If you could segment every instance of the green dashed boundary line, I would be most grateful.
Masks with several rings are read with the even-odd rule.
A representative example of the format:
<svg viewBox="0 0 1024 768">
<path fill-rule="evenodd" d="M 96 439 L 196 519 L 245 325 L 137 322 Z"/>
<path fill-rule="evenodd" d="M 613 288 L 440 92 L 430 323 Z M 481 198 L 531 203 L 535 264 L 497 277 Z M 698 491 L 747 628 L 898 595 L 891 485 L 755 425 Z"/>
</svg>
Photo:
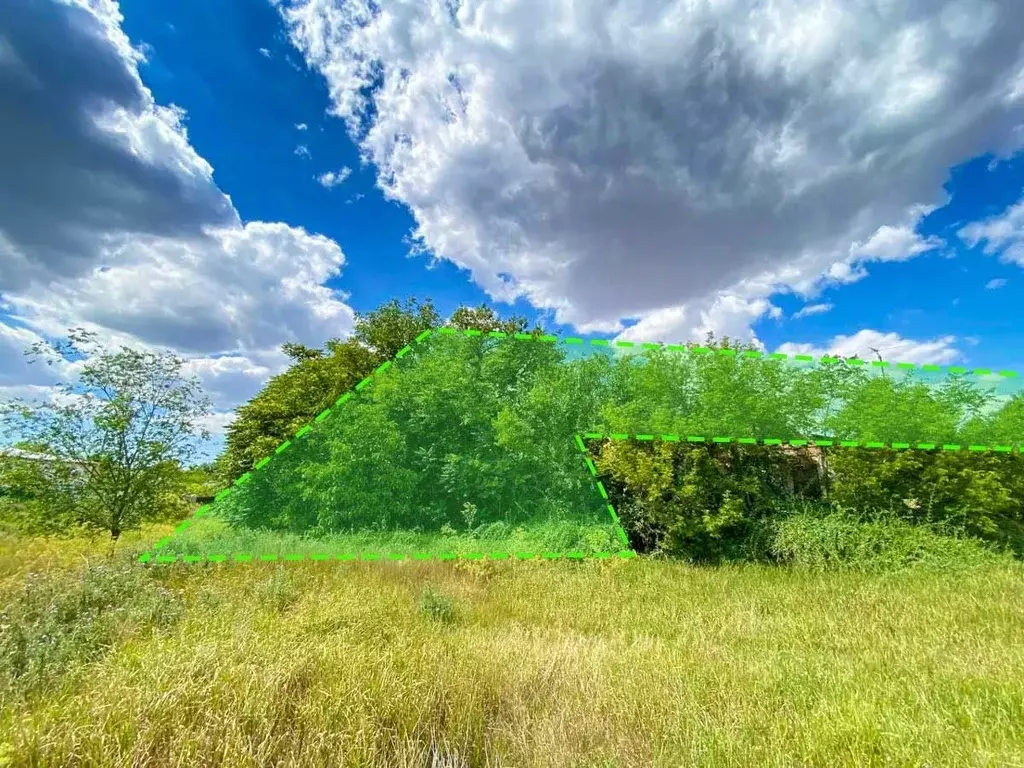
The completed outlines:
<svg viewBox="0 0 1024 768">
<path fill-rule="evenodd" d="M 616 534 L 628 550 L 630 546 L 628 537 L 614 508 L 603 484 L 599 478 L 597 470 L 592 458 L 588 455 L 586 446 L 581 436 L 576 433 L 574 440 L 583 457 L 584 462 L 594 482 L 596 488 L 602 499 L 616 529 Z"/>
<path fill-rule="evenodd" d="M 995 376 L 1014 378 L 1019 375 L 1014 371 L 979 368 L 969 369 L 962 366 L 945 366 L 904 362 L 870 361 L 825 355 L 819 357 L 803 354 L 769 353 L 753 350 L 718 349 L 694 344 L 669 344 L 662 342 L 613 341 L 606 339 L 585 339 L 574 337 L 560 338 L 555 336 L 526 333 L 509 334 L 493 330 L 485 335 L 496 338 L 509 338 L 517 340 L 532 340 L 570 345 L 589 345 L 597 347 L 648 350 L 660 350 L 689 353 L 699 355 L 715 355 L 754 359 L 776 360 L 780 361 L 791 360 L 804 363 L 833 364 L 843 363 L 852 366 L 864 366 L 876 368 L 894 368 L 902 370 L 919 370 L 929 372 L 943 372 L 960 375 Z M 481 331 L 460 331 L 450 328 L 442 328 L 437 332 L 452 335 L 462 333 L 472 336 L 484 335 Z"/>
<path fill-rule="evenodd" d="M 578 552 L 480 552 L 458 553 L 449 552 L 389 553 L 364 552 L 358 553 L 271 554 L 233 553 L 198 555 L 179 555 L 161 553 L 175 535 L 188 529 L 197 519 L 209 514 L 215 504 L 230 496 L 234 489 L 250 481 L 254 473 L 263 470 L 274 457 L 283 453 L 295 442 L 313 430 L 313 425 L 323 421 L 352 398 L 355 392 L 361 391 L 372 383 L 373 378 L 387 371 L 394 362 L 389 360 L 383 363 L 371 374 L 355 385 L 354 389 L 338 398 L 333 407 L 326 409 L 297 431 L 292 439 L 285 440 L 274 449 L 273 455 L 265 457 L 255 464 L 253 470 L 243 474 L 230 486 L 216 493 L 213 503 L 202 506 L 177 526 L 172 534 L 155 542 L 151 548 L 137 557 L 140 563 L 197 563 L 208 562 L 215 563 L 232 562 L 236 563 L 313 561 L 392 561 L 410 559 L 420 561 L 436 559 L 441 560 L 530 560 L 631 558 L 636 557 L 636 552 L 630 549 L 628 539 L 600 481 L 596 479 L 596 469 L 588 456 L 584 455 L 585 462 L 595 479 L 597 490 L 606 501 L 606 507 L 617 528 L 617 534 L 626 549 L 613 553 L 609 552 L 588 553 Z M 415 338 L 413 344 L 422 345 L 436 332 L 440 335 L 482 336 L 484 332 L 477 330 L 460 330 L 447 328 L 425 330 Z M 557 342 L 557 337 L 516 333 L 514 338 Z M 397 351 L 395 358 L 401 359 L 418 348 L 410 344 Z M 489 332 L 488 337 L 506 338 L 510 335 L 501 332 Z M 585 455 L 586 449 L 578 434 L 575 441 Z"/>
<path fill-rule="evenodd" d="M 620 441 L 627 440 L 727 444 L 731 443 L 752 445 L 806 447 L 829 447 L 904 450 L 929 450 L 1008 453 L 1021 453 L 1023 440 L 1003 445 L 991 445 L 915 442 L 894 442 L 792 438 L 768 438 L 664 434 L 642 434 L 587 432 L 582 435 L 583 439 Z"/>
<path fill-rule="evenodd" d="M 833 364 L 941 372 L 963 375 L 1018 377 L 1014 371 L 911 363 L 846 359 L 825 355 L 818 358 L 805 354 L 764 353 L 753 350 L 717 349 L 701 345 L 654 342 L 614 341 L 603 339 L 562 338 L 552 335 L 525 332 L 511 334 L 498 331 L 463 330 L 444 327 L 425 331 L 395 354 L 398 360 L 414 351 L 433 335 L 480 337 L 611 348 L 652 350 L 773 360 L 793 360 L 806 363 Z M 813 440 L 714 436 L 638 435 L 632 439 L 746 444 L 907 449 L 1013 452 L 1015 445 L 991 446 L 919 443 Z M 373 378 L 389 369 L 394 361 L 389 360 L 383 363 L 371 374 L 355 385 L 354 389 L 338 398 L 333 407 L 325 409 L 308 424 L 299 429 L 292 439 L 285 440 L 274 449 L 273 454 L 262 459 L 227 488 L 217 493 L 212 504 L 205 505 L 177 526 L 173 535 L 184 531 L 197 519 L 209 513 L 213 506 L 252 478 L 252 473 L 261 471 L 276 456 L 284 452 L 353 397 L 372 383 Z M 408 557 L 414 560 L 488 559 L 543 559 L 613 557 L 612 553 L 501 553 L 398 553 L 383 555 L 376 553 L 308 555 L 309 560 L 400 560 Z M 159 553 L 171 540 L 171 536 L 160 539 L 137 559 L 141 562 L 221 562 L 292 561 L 308 559 L 306 555 L 255 555 L 248 553 L 177 556 Z M 636 553 L 628 548 L 628 540 L 611 503 L 605 505 L 627 549 L 616 553 L 619 557 L 635 557 Z M 608 500 L 606 491 L 596 476 L 596 470 L 578 434 L 576 440 L 602 499 Z M 629 434 L 614 433 L 606 435 L 592 432 L 582 435 L 588 439 L 631 439 Z"/>
<path fill-rule="evenodd" d="M 256 555 L 252 553 L 193 555 L 150 554 L 148 558 L 139 557 L 141 563 L 171 564 L 179 562 L 191 564 L 208 563 L 240 563 L 245 564 L 267 562 L 342 562 L 417 561 L 486 560 L 497 561 L 584 560 L 621 558 L 625 559 L 638 557 L 634 550 L 622 550 L 616 553 L 606 552 L 590 553 L 578 552 L 492 552 L 384 553 L 371 552 L 355 553 L 269 554 Z"/>
</svg>

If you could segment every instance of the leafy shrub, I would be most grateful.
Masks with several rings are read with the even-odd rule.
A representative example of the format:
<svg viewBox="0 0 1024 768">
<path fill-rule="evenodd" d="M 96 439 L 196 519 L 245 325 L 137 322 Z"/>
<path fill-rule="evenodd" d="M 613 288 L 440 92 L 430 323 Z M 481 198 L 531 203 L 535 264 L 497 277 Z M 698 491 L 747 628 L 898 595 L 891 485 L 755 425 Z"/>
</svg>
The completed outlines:
<svg viewBox="0 0 1024 768">
<path fill-rule="evenodd" d="M 37 692 L 56 686 L 65 673 L 100 658 L 119 641 L 174 621 L 184 608 L 180 595 L 155 582 L 145 570 L 133 565 L 98 564 L 89 566 L 75 574 L 30 574 L 19 591 L 3 596 L 7 604 L 0 613 L 0 702 L 8 696 Z"/>
<path fill-rule="evenodd" d="M 923 525 L 913 525 L 892 515 L 883 515 L 866 519 L 849 510 L 832 509 L 824 512 L 802 511 L 776 522 L 771 554 L 781 563 L 818 569 L 849 567 L 871 570 L 895 570 L 911 566 L 941 568 L 964 568 L 991 565 L 1009 558 L 988 548 L 981 541 L 945 534 Z"/>
<path fill-rule="evenodd" d="M 829 459 L 834 478 L 831 498 L 838 506 L 858 508 L 871 513 L 900 509 L 900 516 L 910 521 L 955 526 L 970 534 L 984 538 L 1009 541 L 1005 534 L 1024 521 L 1024 463 L 1019 455 L 922 451 L 872 453 L 856 451 L 843 451 Z"/>
<path fill-rule="evenodd" d="M 551 374 L 562 359 L 557 348 L 539 344 L 499 345 L 496 339 L 468 339 L 439 336 L 431 340 L 430 354 L 401 361 L 310 433 L 305 433 L 220 505 L 232 525 L 318 535 L 373 530 L 387 532 L 418 527 L 425 532 L 454 531 L 479 539 L 490 524 L 518 525 L 529 519 L 551 516 L 576 519 L 596 513 L 593 485 L 584 473 L 570 433 L 531 433 L 513 413 L 533 391 L 542 374 Z"/>
<path fill-rule="evenodd" d="M 419 609 L 421 613 L 430 619 L 445 624 L 453 624 L 457 618 L 456 605 L 454 599 L 428 587 L 424 591 L 419 603 Z"/>
<path fill-rule="evenodd" d="M 658 444 L 614 442 L 604 445 L 598 465 L 607 478 L 608 490 L 636 549 L 703 563 L 744 558 L 752 537 L 760 534 L 761 522 L 776 515 L 777 508 L 793 500 L 797 485 L 813 486 L 808 495 L 815 495 L 813 463 L 806 455 L 776 451 L 760 446 L 696 446 L 667 442 Z"/>
</svg>

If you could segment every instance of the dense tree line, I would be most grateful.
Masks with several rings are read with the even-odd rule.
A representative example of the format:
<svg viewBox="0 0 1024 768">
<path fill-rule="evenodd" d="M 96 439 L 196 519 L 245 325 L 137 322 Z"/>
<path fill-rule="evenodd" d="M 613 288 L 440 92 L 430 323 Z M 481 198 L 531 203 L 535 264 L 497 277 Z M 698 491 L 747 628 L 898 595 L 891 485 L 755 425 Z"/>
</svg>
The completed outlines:
<svg viewBox="0 0 1024 768">
<path fill-rule="evenodd" d="M 515 526 L 555 518 L 608 522 L 572 437 L 586 418 L 586 411 L 572 413 L 589 394 L 583 386 L 551 389 L 547 378 L 564 373 L 561 350 L 547 343 L 504 343 L 482 336 L 435 337 L 416 355 L 397 361 L 385 375 L 292 445 L 232 495 L 228 508 L 234 523 L 301 533 L 326 533 L 377 528 L 431 531 L 482 525 Z"/>
<path fill-rule="evenodd" d="M 393 359 L 398 351 L 425 330 L 442 324 L 442 318 L 429 300 L 421 303 L 414 298 L 403 302 L 393 300 L 375 310 L 357 316 L 353 334 L 344 340 L 330 339 L 321 350 L 294 343 L 284 344 L 283 350 L 293 362 L 286 371 L 272 378 L 260 393 L 237 411 L 237 417 L 228 430 L 225 451 L 217 463 L 224 477 L 233 479 L 248 470 L 277 446 L 384 362 Z M 525 319 L 515 317 L 502 321 L 488 308 L 459 307 L 447 321 L 448 326 L 460 329 L 506 330 L 513 333 L 526 327 Z"/>
<path fill-rule="evenodd" d="M 12 402 L 5 412 L 32 449 L 61 456 L 64 463 L 0 462 L 3 521 L 30 532 L 57 532 L 86 524 L 116 533 L 145 519 L 176 517 L 217 489 L 246 473 L 252 478 L 217 507 L 233 525 L 305 534 L 366 530 L 483 531 L 495 538 L 508 529 L 554 520 L 610 523 L 573 437 L 598 432 L 585 446 L 635 549 L 700 560 L 765 556 L 775 525 L 800 511 L 895 519 L 967 534 L 1024 550 L 1024 474 L 1018 452 L 969 451 L 970 445 L 1017 445 L 1024 432 L 1024 397 L 1003 395 L 975 376 L 877 370 L 853 360 L 805 366 L 750 356 L 753 351 L 714 337 L 683 350 L 556 344 L 536 327 L 528 332 L 524 318 L 501 318 L 488 307 L 460 308 L 445 321 L 429 302 L 394 301 L 357 318 L 354 335 L 317 348 L 285 344 L 292 364 L 239 410 L 216 466 L 182 470 L 186 442 L 205 406 L 194 383 L 178 379 L 181 360 L 120 350 L 97 357 L 87 371 L 93 398 L 36 410 Z M 298 440 L 295 433 L 389 359 L 392 367 Z M 735 438 L 834 440 L 836 448 L 744 444 Z M 935 443 L 935 450 L 837 447 L 841 440 L 883 443 Z M 401 360 L 394 357 L 426 329 L 442 328 Z M 619 434 L 656 436 L 656 440 L 606 439 Z M 257 463 L 271 454 L 275 460 L 257 471 Z M 274 450 L 288 439 L 292 445 L 278 456 Z M 962 451 L 942 450 L 944 444 L 960 444 Z"/>
<path fill-rule="evenodd" d="M 457 329 L 480 327 L 481 335 L 434 335 L 425 352 L 407 357 L 259 473 L 231 502 L 231 519 L 238 524 L 299 532 L 336 532 L 370 527 L 430 530 L 476 524 L 519 525 L 533 520 L 594 514 L 595 492 L 572 441 L 575 434 L 586 432 L 801 438 L 964 445 L 964 451 L 818 448 L 655 441 L 589 441 L 588 445 L 635 548 L 702 560 L 752 554 L 774 521 L 808 505 L 933 524 L 1020 547 L 1024 480 L 1018 455 L 966 451 L 970 444 L 1013 444 L 1024 431 L 1024 399 L 997 397 L 992 388 L 961 374 L 928 381 L 909 373 L 881 374 L 842 360 L 833 365 L 803 366 L 747 357 L 727 340 L 708 339 L 699 353 L 647 349 L 634 353 L 576 354 L 569 345 L 490 338 L 488 330 L 524 328 L 520 321 L 504 327 L 492 312 L 481 309 L 449 325 Z M 412 322 L 391 347 L 400 348 L 421 328 Z M 237 451 L 249 412 L 243 409 L 233 449 Z M 334 402 L 340 387 L 316 400 L 320 409 Z M 292 433 L 271 435 L 270 448 Z M 387 311 L 399 314 L 409 311 L 393 304 Z"/>
</svg>

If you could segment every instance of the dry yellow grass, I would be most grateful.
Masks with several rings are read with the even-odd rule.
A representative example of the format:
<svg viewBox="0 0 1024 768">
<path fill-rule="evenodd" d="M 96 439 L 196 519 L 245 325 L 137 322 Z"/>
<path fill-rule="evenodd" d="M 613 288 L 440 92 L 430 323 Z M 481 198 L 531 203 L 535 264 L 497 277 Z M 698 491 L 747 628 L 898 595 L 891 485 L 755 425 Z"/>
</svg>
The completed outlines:
<svg viewBox="0 0 1024 768">
<path fill-rule="evenodd" d="M 181 590 L 188 608 L 170 628 L 135 635 L 48 694 L 11 703 L 0 727 L 10 766 L 660 766 L 1024 766 L 1024 570 L 1003 568 L 944 575 L 925 571 L 886 576 L 846 572 L 814 574 L 759 567 L 704 569 L 643 560 L 610 562 L 298 564 L 200 567 L 176 566 L 159 578 L 169 590 Z M 454 600 L 454 613 L 420 608 L 427 587 Z"/>
<path fill-rule="evenodd" d="M 106 560 L 110 553 L 110 539 L 108 534 L 99 533 L 89 536 L 66 537 L 38 537 L 26 538 L 0 533 L 0 591 L 6 585 L 17 584 L 25 573 L 33 571 L 52 571 Z M 125 532 L 121 537 L 117 547 L 119 556 L 126 551 L 143 551 L 154 541 L 173 532 L 174 526 L 170 524 L 146 524 L 142 529 Z"/>
</svg>

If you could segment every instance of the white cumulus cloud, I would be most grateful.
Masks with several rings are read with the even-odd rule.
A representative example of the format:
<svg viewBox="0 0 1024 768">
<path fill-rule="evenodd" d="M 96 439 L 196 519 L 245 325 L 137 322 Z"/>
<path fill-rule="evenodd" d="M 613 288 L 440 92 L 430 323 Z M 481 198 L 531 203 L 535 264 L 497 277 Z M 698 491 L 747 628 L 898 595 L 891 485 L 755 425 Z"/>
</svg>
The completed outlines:
<svg viewBox="0 0 1024 768">
<path fill-rule="evenodd" d="M 810 316 L 826 313 L 830 311 L 834 306 L 830 303 L 819 303 L 805 306 L 795 313 L 793 314 L 792 319 L 799 319 Z"/>
<path fill-rule="evenodd" d="M 989 255 L 999 254 L 1001 262 L 1016 264 L 1024 268 L 1024 197 L 1000 214 L 981 221 L 971 223 L 959 230 L 958 235 L 972 248 L 984 243 L 983 252 Z"/>
<path fill-rule="evenodd" d="M 682 342 L 694 340 L 703 341 L 710 333 L 719 339 L 725 338 L 764 347 L 751 328 L 752 323 L 764 316 L 779 318 L 782 314 L 781 309 L 764 298 L 749 298 L 735 294 L 723 293 L 710 300 L 694 302 L 685 307 L 679 306 L 656 310 L 648 313 L 635 324 L 618 335 L 618 339 L 639 341 Z M 597 331 L 605 330 L 599 327 L 583 329 Z"/>
<path fill-rule="evenodd" d="M 988 150 L 1007 154 L 1021 138 L 1013 130 L 1024 121 L 1024 101 L 1009 98 L 1022 66 L 1018 0 L 881 3 L 858 0 L 776 0 L 770 3 L 627 0 L 611 4 L 597 0 L 394 0 L 277 0 L 293 43 L 326 81 L 334 107 L 379 173 L 378 186 L 412 211 L 420 248 L 469 270 L 474 280 L 497 299 L 525 298 L 580 328 L 621 330 L 623 319 L 640 318 L 662 330 L 691 331 L 770 313 L 770 294 L 781 289 L 812 295 L 824 284 L 860 280 L 871 262 L 911 259 L 943 245 L 914 231 L 923 213 L 945 202 L 944 182 L 952 165 Z"/>
<path fill-rule="evenodd" d="M 230 200 L 213 182 L 213 169 L 189 144 L 183 109 L 157 104 L 138 74 L 140 57 L 123 32 L 119 7 L 113 0 L 70 0 L 66 2 L 0 3 L 0 30 L 18 30 L 0 37 L 0 193 L 0 396 L 46 395 L 58 381 L 75 377 L 76 366 L 28 366 L 21 352 L 27 345 L 62 336 L 68 327 L 87 327 L 108 344 L 170 349 L 183 356 L 211 394 L 222 426 L 231 408 L 246 399 L 286 363 L 278 347 L 287 340 L 315 344 L 349 333 L 355 316 L 340 293 L 324 285 L 345 266 L 345 255 L 333 240 L 281 222 L 242 221 Z"/>
<path fill-rule="evenodd" d="M 777 351 L 788 354 L 805 354 L 814 356 L 831 355 L 845 357 L 858 357 L 862 359 L 876 359 L 875 349 L 887 361 L 921 364 L 948 364 L 961 360 L 962 354 L 954 345 L 957 339 L 953 336 L 946 336 L 924 341 L 904 338 L 896 333 L 887 333 L 869 329 L 863 329 L 852 335 L 838 335 L 831 340 L 827 347 L 820 347 L 812 344 L 788 342 L 780 345 Z"/>
</svg>

